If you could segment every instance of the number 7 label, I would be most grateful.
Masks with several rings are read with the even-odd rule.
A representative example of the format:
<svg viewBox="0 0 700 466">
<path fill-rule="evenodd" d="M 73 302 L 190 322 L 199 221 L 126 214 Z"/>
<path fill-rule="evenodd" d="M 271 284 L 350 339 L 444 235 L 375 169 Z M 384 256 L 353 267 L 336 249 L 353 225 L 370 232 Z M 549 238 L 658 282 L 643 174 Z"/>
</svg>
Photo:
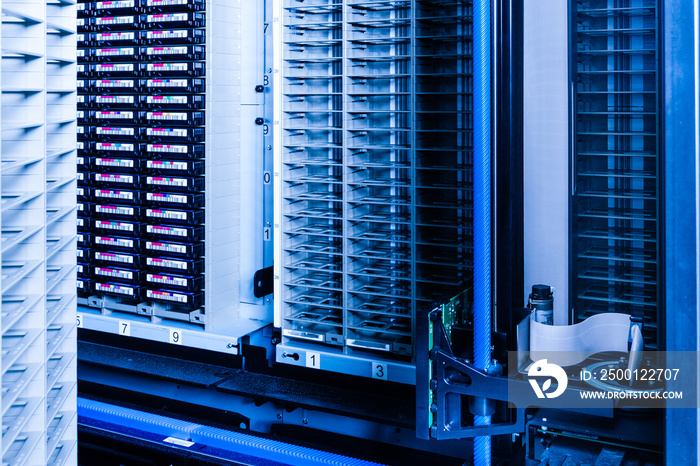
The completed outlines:
<svg viewBox="0 0 700 466">
<path fill-rule="evenodd" d="M 130 322 L 126 321 L 120 321 L 118 322 L 119 330 L 118 328 L 119 335 L 126 336 L 130 336 Z"/>
</svg>

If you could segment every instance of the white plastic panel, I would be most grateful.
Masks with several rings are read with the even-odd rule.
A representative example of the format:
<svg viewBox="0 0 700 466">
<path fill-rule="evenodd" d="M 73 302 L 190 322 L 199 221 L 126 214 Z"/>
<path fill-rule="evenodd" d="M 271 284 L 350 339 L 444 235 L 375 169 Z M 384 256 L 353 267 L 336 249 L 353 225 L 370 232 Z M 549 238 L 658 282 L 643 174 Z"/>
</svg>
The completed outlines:
<svg viewBox="0 0 700 466">
<path fill-rule="evenodd" d="M 526 302 L 532 285 L 540 283 L 554 286 L 554 324 L 565 325 L 569 322 L 569 197 L 570 190 L 569 145 L 568 33 L 567 2 L 555 0 L 529 0 L 524 3 L 523 82 L 524 90 L 523 147 L 524 193 L 523 199 L 524 225 L 524 303 Z"/>
<path fill-rule="evenodd" d="M 2 230 L 0 257 L 2 262 L 1 299 L 2 360 L 1 364 L 2 394 L 0 405 L 3 429 L 1 451 L 3 464 L 75 464 L 77 459 L 76 387 L 75 264 L 76 115 L 75 111 L 76 39 L 75 22 L 76 8 L 73 1 L 22 0 L 8 1 L 2 3 L 2 53 L 0 87 L 2 91 L 0 110 L 2 125 L 0 159 L 0 226 Z M 66 363 L 56 378 L 52 361 L 57 353 L 64 355 Z"/>
</svg>

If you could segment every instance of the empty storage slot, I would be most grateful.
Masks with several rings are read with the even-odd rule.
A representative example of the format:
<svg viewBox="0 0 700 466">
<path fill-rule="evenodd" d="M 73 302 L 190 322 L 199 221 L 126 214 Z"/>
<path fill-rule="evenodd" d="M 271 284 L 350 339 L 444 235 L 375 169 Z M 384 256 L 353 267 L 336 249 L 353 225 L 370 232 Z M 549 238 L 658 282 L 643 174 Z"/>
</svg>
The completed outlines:
<svg viewBox="0 0 700 466">
<path fill-rule="evenodd" d="M 13 406 L 15 401 L 20 395 L 24 393 L 25 389 L 35 376 L 41 367 L 39 363 L 30 364 L 16 363 L 5 371 L 2 377 L 2 398 L 3 414 Z"/>
<path fill-rule="evenodd" d="M 3 462 L 10 464 L 23 464 L 32 452 L 37 444 L 39 440 L 43 438 L 42 434 L 39 432 L 31 432 L 29 433 L 23 433 L 17 436 L 11 444 L 9 444 L 3 453 Z"/>
<path fill-rule="evenodd" d="M 472 203 L 471 154 L 473 134 L 471 6 L 468 2 L 353 1 L 342 3 L 319 0 L 307 2 L 284 1 L 283 102 L 281 173 L 283 179 L 281 236 L 283 297 L 283 334 L 290 344 L 304 340 L 328 345 L 330 351 L 341 345 L 345 354 L 370 358 L 383 357 L 412 362 L 416 310 L 435 298 L 437 294 L 457 294 L 470 284 L 472 261 Z"/>
<path fill-rule="evenodd" d="M 575 245 L 572 258 L 577 279 L 574 283 L 574 320 L 580 320 L 600 312 L 616 312 L 635 313 L 643 316 L 645 328 L 645 342 L 648 348 L 657 348 L 659 319 L 659 222 L 658 203 L 661 187 L 658 181 L 660 170 L 660 123 L 658 115 L 659 66 L 657 1 L 641 1 L 617 9 L 597 1 L 585 1 L 578 4 L 576 9 L 577 27 L 573 33 L 575 48 L 576 131 L 577 135 L 574 156 L 575 194 L 573 198 Z"/>
<path fill-rule="evenodd" d="M 2 453 L 4 457 L 9 450 L 13 443 L 18 437 L 29 420 L 43 400 L 38 396 L 33 398 L 21 398 L 15 401 L 4 413 L 2 419 L 2 431 L 3 449 Z"/>
</svg>

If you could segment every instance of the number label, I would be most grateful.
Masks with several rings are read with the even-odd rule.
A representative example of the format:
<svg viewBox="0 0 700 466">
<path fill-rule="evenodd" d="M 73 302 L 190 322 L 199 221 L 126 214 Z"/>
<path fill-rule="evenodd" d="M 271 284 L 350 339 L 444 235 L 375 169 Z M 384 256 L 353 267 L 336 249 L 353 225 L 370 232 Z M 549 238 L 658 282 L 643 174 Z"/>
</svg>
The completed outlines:
<svg viewBox="0 0 700 466">
<path fill-rule="evenodd" d="M 118 322 L 119 330 L 119 334 L 123 336 L 130 336 L 130 322 L 126 321 L 120 321 Z"/>
<path fill-rule="evenodd" d="M 306 352 L 306 367 L 316 369 L 320 369 L 320 353 L 314 352 Z"/>
<path fill-rule="evenodd" d="M 388 368 L 385 363 L 377 362 L 372 362 L 372 378 L 382 380 L 387 380 Z"/>
<path fill-rule="evenodd" d="M 263 180 L 264 178 L 264 184 L 268 185 L 269 184 L 271 183 L 271 178 L 272 176 L 270 171 L 266 171 L 265 170 Z"/>
<path fill-rule="evenodd" d="M 172 344 L 181 345 L 182 341 L 182 334 L 180 330 L 178 329 L 170 329 L 169 333 L 169 342 Z"/>
<path fill-rule="evenodd" d="M 77 328 L 83 328 L 83 315 L 81 314 L 76 314 L 76 322 Z"/>
<path fill-rule="evenodd" d="M 271 241 L 271 228 L 269 227 L 265 227 L 264 230 L 264 241 L 268 242 Z"/>
</svg>

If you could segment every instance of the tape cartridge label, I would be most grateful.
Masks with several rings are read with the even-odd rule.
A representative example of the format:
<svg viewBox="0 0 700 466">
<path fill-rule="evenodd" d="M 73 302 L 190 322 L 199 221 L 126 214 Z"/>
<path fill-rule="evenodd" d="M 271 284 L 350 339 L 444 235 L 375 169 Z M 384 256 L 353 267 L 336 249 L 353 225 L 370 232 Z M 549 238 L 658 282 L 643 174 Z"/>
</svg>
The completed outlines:
<svg viewBox="0 0 700 466">
<path fill-rule="evenodd" d="M 100 236 L 95 236 L 95 243 L 97 244 L 104 245 L 112 247 L 119 247 L 133 249 L 135 245 L 134 240 L 123 238 L 116 238 Z"/>
<path fill-rule="evenodd" d="M 95 288 L 97 291 L 101 291 L 119 294 L 130 296 L 135 296 L 134 288 L 132 287 L 117 285 L 109 284 L 95 283 Z"/>
<path fill-rule="evenodd" d="M 132 256 L 120 254 L 106 253 L 99 252 L 95 252 L 95 259 L 100 260 L 128 264 L 134 264 L 134 259 Z"/>
<path fill-rule="evenodd" d="M 130 271 L 118 269 L 107 268 L 95 267 L 94 270 L 95 275 L 103 276 L 120 279 L 127 280 L 134 280 L 134 273 Z"/>
<path fill-rule="evenodd" d="M 130 223 L 109 221 L 103 221 L 95 220 L 95 226 L 96 228 L 113 230 L 118 231 L 134 232 L 134 225 Z"/>
</svg>

